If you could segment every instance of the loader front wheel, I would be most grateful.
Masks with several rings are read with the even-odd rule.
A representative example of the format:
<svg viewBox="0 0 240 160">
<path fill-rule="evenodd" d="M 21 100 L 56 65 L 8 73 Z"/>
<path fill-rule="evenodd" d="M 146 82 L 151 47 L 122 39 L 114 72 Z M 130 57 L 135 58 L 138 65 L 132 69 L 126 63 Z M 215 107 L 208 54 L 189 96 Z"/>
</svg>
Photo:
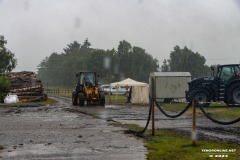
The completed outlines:
<svg viewBox="0 0 240 160">
<path fill-rule="evenodd" d="M 84 106 L 84 94 L 83 93 L 79 93 L 78 98 L 78 105 L 80 106 Z"/>
<path fill-rule="evenodd" d="M 73 96 L 72 97 L 72 105 L 76 106 L 77 104 L 78 106 L 77 99 L 77 98 Z"/>
</svg>

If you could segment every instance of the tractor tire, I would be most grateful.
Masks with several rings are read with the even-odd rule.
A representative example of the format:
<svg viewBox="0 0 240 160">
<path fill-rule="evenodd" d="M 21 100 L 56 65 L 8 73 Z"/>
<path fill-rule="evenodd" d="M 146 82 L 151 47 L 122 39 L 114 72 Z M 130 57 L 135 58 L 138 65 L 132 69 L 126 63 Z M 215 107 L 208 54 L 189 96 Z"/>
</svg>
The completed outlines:
<svg viewBox="0 0 240 160">
<path fill-rule="evenodd" d="M 227 104 L 240 104 L 240 82 L 238 82 L 231 84 L 228 88 L 226 94 L 226 100 Z"/>
<path fill-rule="evenodd" d="M 195 89 L 190 92 L 190 95 L 189 102 L 193 101 L 191 100 L 196 100 L 198 102 L 197 105 L 198 106 L 204 107 L 208 107 L 210 103 L 211 99 L 211 96 L 209 91 L 203 88 L 199 88 Z"/>
<path fill-rule="evenodd" d="M 84 94 L 83 93 L 79 93 L 78 96 L 78 105 L 80 106 L 84 106 Z"/>
</svg>

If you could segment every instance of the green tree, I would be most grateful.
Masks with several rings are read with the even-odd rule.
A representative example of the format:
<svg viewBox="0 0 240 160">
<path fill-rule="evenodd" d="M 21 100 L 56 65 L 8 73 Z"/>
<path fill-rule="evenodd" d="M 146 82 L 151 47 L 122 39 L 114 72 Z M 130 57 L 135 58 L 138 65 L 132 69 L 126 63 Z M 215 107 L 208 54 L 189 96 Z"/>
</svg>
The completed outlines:
<svg viewBox="0 0 240 160">
<path fill-rule="evenodd" d="M 7 44 L 7 42 L 4 38 L 4 36 L 0 35 L 0 73 L 10 72 L 16 67 L 17 63 L 17 59 L 13 58 L 15 57 L 14 53 L 13 53 L 5 47 L 5 44 Z"/>
<path fill-rule="evenodd" d="M 195 53 L 191 50 L 186 47 L 186 45 L 182 50 L 179 46 L 175 46 L 173 51 L 170 54 L 170 59 L 166 60 L 164 60 L 163 64 L 161 67 L 161 71 L 181 72 L 190 72 L 193 79 L 194 78 L 206 76 L 210 74 L 210 67 L 205 64 L 206 62 L 206 60 L 204 56 L 202 56 L 197 52 Z"/>
<path fill-rule="evenodd" d="M 163 64 L 161 67 L 161 71 L 164 72 L 169 72 L 170 71 L 170 67 L 168 63 L 169 63 L 169 60 L 164 59 Z"/>
<path fill-rule="evenodd" d="M 115 49 L 110 50 L 96 49 L 90 48 L 91 44 L 87 38 L 82 45 L 75 41 L 67 45 L 67 47 L 63 49 L 63 53 L 59 54 L 57 53 L 53 53 L 48 57 L 41 61 L 41 62 L 38 66 L 38 75 L 45 85 L 47 84 L 50 86 L 58 86 L 73 87 L 75 84 L 75 74 L 81 71 L 92 71 L 97 72 L 100 76 L 99 80 L 101 84 L 105 83 L 109 83 L 121 80 L 121 78 L 125 78 L 129 77 L 141 81 L 148 81 L 148 77 L 151 72 L 157 71 L 158 67 L 158 61 L 149 54 L 145 52 L 145 50 L 139 47 L 132 47 L 130 43 L 124 40 L 120 42 L 117 52 Z"/>
<path fill-rule="evenodd" d="M 76 41 L 74 41 L 74 42 L 67 45 L 67 46 L 68 47 L 63 49 L 65 54 L 76 54 L 80 52 L 81 44 L 80 44 Z"/>
<path fill-rule="evenodd" d="M 158 71 L 159 65 L 158 66 L 158 61 L 159 60 L 155 59 L 143 49 L 139 47 L 135 46 L 131 47 L 133 46 L 128 42 L 124 40 L 119 42 L 120 43 L 118 47 L 117 58 L 118 56 L 119 72 L 120 78 L 132 78 L 139 81 L 143 81 L 147 82 L 148 80 L 149 74 L 152 72 Z"/>
<path fill-rule="evenodd" d="M 129 65 L 131 73 L 131 77 L 139 81 L 143 81 L 148 82 L 149 75 L 151 72 L 155 72 L 158 71 L 159 66 L 158 64 L 158 60 L 153 58 L 150 54 L 146 53 L 144 49 L 140 48 L 141 47 L 134 46 L 133 49 L 130 60 L 130 65 Z"/>
<path fill-rule="evenodd" d="M 10 84 L 9 79 L 3 76 L 0 76 L 0 103 L 3 103 L 4 99 L 4 98 L 7 94 L 9 89 Z"/>
</svg>

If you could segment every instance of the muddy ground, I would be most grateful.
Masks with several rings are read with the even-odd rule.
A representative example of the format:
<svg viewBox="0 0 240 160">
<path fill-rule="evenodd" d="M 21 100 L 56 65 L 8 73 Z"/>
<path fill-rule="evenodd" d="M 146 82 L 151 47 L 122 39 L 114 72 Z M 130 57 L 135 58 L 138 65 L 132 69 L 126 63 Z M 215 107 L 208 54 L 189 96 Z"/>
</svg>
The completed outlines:
<svg viewBox="0 0 240 160">
<path fill-rule="evenodd" d="M 4 147 L 4 149 L 0 150 L 0 159 L 15 159 L 19 160 L 24 159 L 54 159 L 75 160 L 73 159 L 90 160 L 94 159 L 103 160 L 120 160 L 131 159 L 135 160 L 146 159 L 145 155 L 147 151 L 142 141 L 124 134 L 124 128 L 113 127 L 110 123 L 104 119 L 95 118 L 91 116 L 81 113 L 73 109 L 69 99 L 63 98 L 56 98 L 59 102 L 56 106 L 26 107 L 16 107 L 0 109 L 0 145 Z"/>
<path fill-rule="evenodd" d="M 148 117 L 149 107 L 143 106 L 133 105 L 129 105 L 109 105 L 105 106 L 105 108 L 83 107 L 80 108 L 81 112 L 87 114 L 96 116 L 102 119 L 110 120 L 122 123 L 123 124 L 136 124 L 142 127 L 145 127 Z M 234 124 L 228 125 L 223 125 L 217 124 L 213 122 L 207 118 L 202 114 L 197 114 L 196 121 L 196 128 L 197 138 L 200 139 L 212 140 L 221 141 L 225 142 L 230 143 L 240 144 L 240 122 Z M 181 116 L 177 118 L 169 118 L 162 114 L 156 106 L 155 109 L 155 128 L 160 129 L 166 129 L 175 131 L 179 133 L 188 135 L 191 140 L 192 122 L 192 116 L 185 113 Z M 225 120 L 217 119 L 223 121 L 232 121 L 232 119 Z M 151 129 L 151 121 L 147 129 Z M 175 113 L 168 113 L 169 114 L 177 114 Z"/>
<path fill-rule="evenodd" d="M 124 134 L 124 128 L 114 127 L 110 123 L 118 122 L 128 124 L 136 124 L 143 127 L 145 126 L 149 108 L 145 106 L 123 105 L 107 105 L 104 107 L 97 106 L 79 107 L 72 106 L 70 98 L 57 97 L 53 97 L 60 102 L 56 106 L 26 107 L 17 107 L 0 109 L 0 144 L 5 148 L 0 151 L 0 158 L 7 159 L 105 159 L 146 159 L 145 155 L 147 151 L 142 141 Z M 226 126 L 216 124 L 201 115 L 197 115 L 197 137 L 200 139 L 214 140 L 240 144 L 240 123 Z M 171 119 L 166 117 L 156 109 L 155 114 L 155 127 L 173 130 L 182 133 L 190 135 L 192 122 L 191 117 L 185 114 L 179 118 Z M 149 124 L 149 129 L 152 127 Z"/>
</svg>

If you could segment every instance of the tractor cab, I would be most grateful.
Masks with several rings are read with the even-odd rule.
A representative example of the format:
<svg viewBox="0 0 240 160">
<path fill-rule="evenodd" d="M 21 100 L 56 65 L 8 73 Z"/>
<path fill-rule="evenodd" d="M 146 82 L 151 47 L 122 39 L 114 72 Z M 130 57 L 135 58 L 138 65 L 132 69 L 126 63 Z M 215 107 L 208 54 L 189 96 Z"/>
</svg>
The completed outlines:
<svg viewBox="0 0 240 160">
<path fill-rule="evenodd" d="M 219 65 L 217 69 L 218 69 L 217 74 L 218 72 L 217 76 L 220 78 L 221 84 L 226 85 L 230 80 L 235 79 L 235 78 L 240 76 L 240 65 Z"/>
</svg>

